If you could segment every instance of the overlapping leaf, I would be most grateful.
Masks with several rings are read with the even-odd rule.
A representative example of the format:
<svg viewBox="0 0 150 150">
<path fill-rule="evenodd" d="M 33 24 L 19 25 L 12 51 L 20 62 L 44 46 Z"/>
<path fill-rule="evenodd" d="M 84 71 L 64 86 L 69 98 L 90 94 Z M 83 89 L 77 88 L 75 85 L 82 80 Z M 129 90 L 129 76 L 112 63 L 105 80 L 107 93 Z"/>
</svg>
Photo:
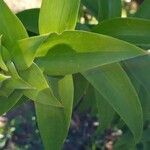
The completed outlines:
<svg viewBox="0 0 150 150">
<path fill-rule="evenodd" d="M 3 96 L 0 96 L 0 104 L 1 102 L 0 109 L 0 115 L 3 115 L 4 113 L 9 111 L 19 100 L 22 96 L 22 93 L 19 91 L 14 91 L 8 98 Z"/>
<path fill-rule="evenodd" d="M 135 13 L 134 17 L 136 17 L 141 18 L 150 19 L 150 15 L 149 10 L 150 1 L 148 0 L 144 0 L 143 2 L 136 13 Z"/>
<path fill-rule="evenodd" d="M 52 88 L 53 86 L 55 90 L 57 89 L 58 94 L 58 98 L 62 99 L 61 100 L 61 102 L 64 107 L 62 108 L 57 108 L 49 106 L 45 106 L 41 104 L 37 103 L 35 103 L 36 112 L 37 116 L 38 125 L 43 142 L 46 150 L 52 149 L 59 150 L 60 150 L 65 139 L 66 138 L 70 123 L 72 109 L 73 101 L 73 87 L 72 76 L 67 76 L 59 80 L 53 79 L 51 78 L 52 81 L 55 80 L 58 81 L 54 84 L 52 84 Z"/>
<path fill-rule="evenodd" d="M 126 42 L 115 39 L 107 36 L 80 31 L 68 31 L 66 32 L 65 32 L 60 35 L 54 34 L 50 34 L 49 38 L 40 46 L 37 52 L 37 56 L 36 63 L 42 68 L 44 72 L 50 75 L 62 75 L 75 73 L 88 70 L 89 69 L 111 63 L 116 62 L 134 57 L 136 56 L 145 54 L 146 53 L 139 48 Z M 89 61 L 90 59 L 90 63 L 88 63 Z"/>
<path fill-rule="evenodd" d="M 40 34 L 48 33 L 49 32 L 53 32 L 60 33 L 64 31 L 65 30 L 74 30 L 76 23 L 78 12 L 80 1 L 81 0 L 73 0 L 75 1 L 69 0 L 43 0 L 42 3 L 42 5 L 40 11 L 39 24 L 39 28 Z"/>
<path fill-rule="evenodd" d="M 128 42 L 132 43 L 136 45 L 147 49 L 150 48 L 150 21 L 145 19 L 129 18 L 116 18 L 118 19 L 113 19 L 104 21 L 95 27 L 93 29 L 94 32 L 107 35 L 124 40 Z"/>
<path fill-rule="evenodd" d="M 61 104 L 56 98 L 53 94 L 53 93 L 50 87 L 49 86 L 49 85 L 40 69 L 37 65 L 33 63 L 28 69 L 24 70 L 19 72 L 21 77 L 34 88 L 36 89 L 25 90 L 24 92 L 25 96 L 26 96 L 32 100 L 37 101 L 35 102 L 41 103 L 47 105 L 49 105 L 61 107 Z"/>
<path fill-rule="evenodd" d="M 41 11 L 37 8 L 33 9 L 28 9 L 23 11 L 16 14 L 18 18 L 19 18 L 27 30 L 30 32 L 38 34 L 39 33 L 38 29 L 38 25 L 39 11 Z"/>
<path fill-rule="evenodd" d="M 143 128 L 143 115 L 141 106 L 137 94 L 128 77 L 124 71 L 119 64 L 114 64 L 110 65 L 107 65 L 94 70 L 88 71 L 82 74 L 84 75 L 84 76 L 94 87 L 107 101 L 120 116 L 128 126 L 133 134 L 134 136 L 135 141 L 138 142 L 141 137 L 142 132 Z"/>
<path fill-rule="evenodd" d="M 2 33 L 3 37 L 3 43 L 5 47 L 9 49 L 9 51 L 11 51 L 13 46 L 16 41 L 24 38 L 28 37 L 27 33 L 24 27 L 19 19 L 10 11 L 8 7 L 4 2 L 3 0 L 0 0 L 0 36 Z"/>
<path fill-rule="evenodd" d="M 98 132 L 101 131 L 106 130 L 104 129 L 110 128 L 111 124 L 112 121 L 115 115 L 115 111 L 114 110 L 110 105 L 106 99 L 101 95 L 103 94 L 100 94 L 96 89 L 95 94 L 97 107 L 98 113 L 98 117 L 100 124 L 100 128 L 99 126 Z"/>
<path fill-rule="evenodd" d="M 20 98 L 24 95 L 33 100 L 34 100 L 39 128 L 46 150 L 52 149 L 59 150 L 61 147 L 66 137 L 70 122 L 73 102 L 73 83 L 71 75 L 56 79 L 45 76 L 43 72 L 49 75 L 64 75 L 87 71 L 87 72 L 83 74 L 98 91 L 108 102 L 112 107 L 121 117 L 128 126 L 134 135 L 136 141 L 139 140 L 142 130 L 142 113 L 140 104 L 134 89 L 125 73 L 119 65 L 115 64 L 108 66 L 105 64 L 109 64 L 123 60 L 146 54 L 143 50 L 126 42 L 102 35 L 79 31 L 70 31 L 62 32 L 66 30 L 74 30 L 78 12 L 79 4 L 79 0 L 72 1 L 70 0 L 43 0 L 40 13 L 39 28 L 40 34 L 52 32 L 57 32 L 51 34 L 43 35 L 31 38 L 27 38 L 28 36 L 24 28 L 21 23 L 13 13 L 8 8 L 3 1 L 0 1 L 0 18 L 2 22 L 0 25 L 0 33 L 4 36 L 2 44 L 8 48 L 9 52 L 0 49 L 0 65 L 2 72 L 0 75 L 0 79 L 2 83 L 0 86 L 0 99 L 5 101 L 2 109 L 0 112 L 1 114 L 10 109 L 17 103 Z M 121 1 L 117 0 L 112 3 L 103 0 L 99 2 L 99 18 L 103 20 L 107 18 L 120 16 L 121 8 L 120 10 Z M 145 20 L 140 24 L 145 25 L 148 29 L 148 21 Z M 93 72 L 87 70 L 98 67 L 98 66 L 102 66 Z M 26 25 L 30 31 L 35 24 L 28 27 L 28 23 Z M 148 39 L 145 38 L 143 44 L 148 44 Z M 140 74 L 140 80 L 142 76 L 146 80 L 145 76 Z M 134 43 L 132 37 L 130 42 Z M 139 26 L 135 29 L 137 32 Z M 134 24 L 138 22 L 134 20 Z M 140 38 L 142 37 L 138 31 Z M 55 33 L 63 33 L 59 35 Z M 56 81 L 54 85 L 51 83 Z M 146 32 L 143 34 L 148 35 Z M 20 40 L 18 43 L 15 41 Z M 3 46 L 2 49 L 6 49 Z M 5 52 L 2 55 L 1 52 Z M 50 80 L 50 86 L 48 80 Z M 108 123 L 109 118 L 106 122 Z M 146 86 L 148 87 L 148 82 Z M 126 111 L 128 107 L 128 112 Z"/>
<path fill-rule="evenodd" d="M 112 0 L 114 1 L 110 0 L 100 0 L 98 1 L 99 7 L 99 20 L 103 20 L 112 18 L 117 17 L 121 17 L 121 11 L 122 7 L 121 6 L 121 0 Z"/>
<path fill-rule="evenodd" d="M 99 6 L 98 8 L 99 4 L 98 6 L 98 0 L 81 0 L 82 3 L 93 13 L 96 18 L 98 18 L 98 12 Z"/>
</svg>

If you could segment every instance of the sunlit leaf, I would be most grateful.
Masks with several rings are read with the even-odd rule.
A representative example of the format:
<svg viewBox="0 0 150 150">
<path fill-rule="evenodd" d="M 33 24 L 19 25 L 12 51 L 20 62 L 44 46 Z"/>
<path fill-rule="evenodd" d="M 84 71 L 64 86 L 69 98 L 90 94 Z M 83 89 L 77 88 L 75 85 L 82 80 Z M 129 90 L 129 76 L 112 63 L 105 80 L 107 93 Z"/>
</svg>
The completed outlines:
<svg viewBox="0 0 150 150">
<path fill-rule="evenodd" d="M 23 71 L 20 71 L 19 73 L 22 79 L 23 79 L 33 87 L 33 90 L 29 89 L 31 90 L 24 90 L 24 95 L 28 97 L 28 98 L 37 102 L 45 105 L 49 105 L 61 107 L 61 103 L 57 100 L 48 84 L 48 83 L 45 78 L 42 72 L 39 67 L 35 64 L 33 63 L 29 68 Z"/>
<path fill-rule="evenodd" d="M 33 37 L 24 39 L 16 43 L 16 44 L 14 48 L 12 53 L 13 61 L 14 61 L 16 65 L 19 70 L 23 70 L 26 69 L 31 66 L 33 62 L 36 55 L 36 53 L 41 44 L 49 37 L 47 36 L 39 36 L 37 37 Z"/>
<path fill-rule="evenodd" d="M 68 31 L 66 32 L 65 32 L 60 35 L 54 34 L 50 34 L 49 38 L 39 47 L 37 54 L 38 59 L 37 57 L 36 63 L 42 68 L 44 72 L 50 75 L 62 75 L 76 73 L 90 69 L 107 64 L 135 57 L 139 55 L 142 55 L 146 53 L 141 49 L 135 46 L 125 42 L 106 36 L 87 32 L 79 31 Z M 90 64 L 89 62 L 90 59 Z"/>
<path fill-rule="evenodd" d="M 10 52 L 12 49 L 12 47 L 16 41 L 24 38 L 28 37 L 27 33 L 20 20 L 10 11 L 8 7 L 3 0 L 0 0 L 0 36 L 2 33 L 3 37 L 3 43 L 5 47 L 9 49 Z"/>
<path fill-rule="evenodd" d="M 43 0 L 42 3 L 42 5 L 40 11 L 39 24 L 39 28 L 40 34 L 48 33 L 49 32 L 53 32 L 60 33 L 64 31 L 65 30 L 74 30 L 77 18 L 80 1 L 81 0 L 56 0 Z"/>
</svg>

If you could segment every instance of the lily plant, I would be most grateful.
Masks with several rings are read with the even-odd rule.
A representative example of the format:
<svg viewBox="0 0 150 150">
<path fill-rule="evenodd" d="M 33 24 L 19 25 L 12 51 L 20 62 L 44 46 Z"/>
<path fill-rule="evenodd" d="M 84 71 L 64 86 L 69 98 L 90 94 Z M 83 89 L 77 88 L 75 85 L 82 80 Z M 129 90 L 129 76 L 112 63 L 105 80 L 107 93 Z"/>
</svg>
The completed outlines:
<svg viewBox="0 0 150 150">
<path fill-rule="evenodd" d="M 0 0 L 0 113 L 1 115 L 13 109 L 18 106 L 23 102 L 25 97 L 34 103 L 37 119 L 37 123 L 44 146 L 46 150 L 60 150 L 67 136 L 68 130 L 70 125 L 73 108 L 80 102 L 82 96 L 92 94 L 91 98 L 87 102 L 85 98 L 83 103 L 84 107 L 91 107 L 97 110 L 101 120 L 100 131 L 109 127 L 110 123 L 114 118 L 119 117 L 122 127 L 127 127 L 130 137 L 134 144 L 130 148 L 134 145 L 139 142 L 143 134 L 143 116 L 147 119 L 149 115 L 145 109 L 144 96 L 141 96 L 141 90 L 149 95 L 150 83 L 148 72 L 149 70 L 149 54 L 146 50 L 150 47 L 150 21 L 145 19 L 127 18 L 121 18 L 121 0 L 114 0 L 112 4 L 107 0 L 98 0 L 93 2 L 92 0 L 84 0 L 80 3 L 80 0 L 43 0 L 40 10 L 35 10 L 39 13 L 38 22 L 38 26 L 32 28 L 32 22 L 35 16 L 30 13 L 34 10 L 29 10 L 22 12 L 16 16 L 8 7 L 3 0 Z M 89 27 L 89 31 L 75 30 L 78 19 L 79 8 L 81 3 L 87 7 L 99 22 L 99 24 L 93 27 Z M 30 29 L 38 35 L 30 37 L 28 33 Z M 24 25 L 24 20 L 29 18 L 29 19 Z M 22 17 L 22 21 L 18 19 Z"/>
</svg>

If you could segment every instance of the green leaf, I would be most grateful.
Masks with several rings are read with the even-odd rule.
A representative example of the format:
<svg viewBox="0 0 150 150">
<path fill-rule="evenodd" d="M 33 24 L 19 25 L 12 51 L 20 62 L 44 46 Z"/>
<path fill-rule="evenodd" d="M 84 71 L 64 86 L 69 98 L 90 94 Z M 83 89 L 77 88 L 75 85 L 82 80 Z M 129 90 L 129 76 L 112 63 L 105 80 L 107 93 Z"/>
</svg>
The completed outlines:
<svg viewBox="0 0 150 150">
<path fill-rule="evenodd" d="M 110 0 L 82 0 L 82 2 L 94 15 L 99 21 L 112 18 L 117 17 L 121 17 L 121 0 L 112 0 L 114 1 Z"/>
<path fill-rule="evenodd" d="M 147 91 L 150 91 L 150 75 L 149 77 L 150 69 L 149 65 L 150 63 L 150 55 L 144 55 L 146 56 L 139 57 L 126 61 L 124 61 L 124 63 L 128 71 L 134 76 L 136 80 L 138 80 L 141 85 L 142 83 L 142 86 L 146 88 Z"/>
<path fill-rule="evenodd" d="M 121 4 L 121 0 L 100 0 L 98 1 L 99 7 L 99 20 L 103 20 L 112 18 L 117 17 L 121 17 L 121 11 L 122 9 Z"/>
<path fill-rule="evenodd" d="M 98 10 L 99 12 L 98 8 L 99 9 L 98 5 L 99 7 L 98 2 L 99 4 L 98 0 L 81 0 L 82 3 L 93 13 L 96 18 L 98 18 Z"/>
<path fill-rule="evenodd" d="M 99 129 L 98 133 L 100 131 L 102 131 L 111 127 L 111 123 L 115 115 L 115 111 L 114 110 L 104 97 L 97 91 L 95 89 L 95 94 L 97 107 L 98 111 L 98 117 L 100 124 L 98 131 Z"/>
<path fill-rule="evenodd" d="M 6 76 L 6 75 L 0 73 L 0 83 L 12 77 L 9 76 Z"/>
<path fill-rule="evenodd" d="M 144 118 L 146 119 L 150 119 L 150 102 L 149 104 L 150 95 L 149 90 L 150 92 L 150 75 L 149 77 L 150 70 L 149 66 L 150 62 L 150 56 L 148 55 L 145 56 L 132 59 L 129 61 L 125 61 L 124 64 L 129 74 L 130 73 L 133 77 L 134 79 L 135 77 L 136 82 L 140 85 L 139 94 L 140 100 L 141 98 L 141 103 L 143 107 Z"/>
<path fill-rule="evenodd" d="M 29 89 L 31 90 L 24 90 L 24 92 L 23 92 L 25 96 L 26 96 L 30 99 L 37 102 L 42 104 L 45 105 L 50 105 L 58 107 L 61 107 L 61 103 L 57 100 L 52 91 L 42 72 L 39 67 L 35 64 L 33 63 L 29 68 L 23 71 L 20 71 L 19 73 L 21 78 L 28 83 L 33 87 L 33 90 Z"/>
<path fill-rule="evenodd" d="M 139 94 L 139 96 L 143 110 L 143 114 L 144 120 L 150 120 L 150 92 L 147 90 L 142 86 L 141 86 Z"/>
<path fill-rule="evenodd" d="M 98 25 L 92 29 L 92 31 L 98 33 L 107 35 L 132 43 L 138 46 L 146 48 L 150 48 L 150 22 L 149 20 L 134 18 L 117 18 L 115 19 L 107 20 L 102 22 Z"/>
<path fill-rule="evenodd" d="M 15 46 L 12 53 L 13 61 L 15 62 L 17 69 L 22 70 L 24 70 L 31 66 L 33 62 L 36 55 L 36 53 L 41 44 L 49 37 L 47 36 L 37 36 L 35 37 L 28 38 L 18 41 Z"/>
<path fill-rule="evenodd" d="M 74 106 L 77 106 L 81 99 L 82 99 L 86 92 L 86 88 L 87 89 L 89 84 L 87 80 L 80 74 L 75 74 L 74 76 L 73 74 L 74 86 L 74 92 L 75 90 L 74 95 Z"/>
<path fill-rule="evenodd" d="M 66 122 L 67 130 L 68 130 L 70 125 L 72 114 L 72 110 L 74 95 L 74 87 L 73 82 L 72 75 L 68 75 L 66 76 L 61 80 L 58 82 L 58 86 L 60 98 L 62 100 L 62 104 L 64 107 L 65 118 Z M 67 132 L 66 135 L 67 137 Z"/>
<path fill-rule="evenodd" d="M 0 68 L 3 70 L 8 71 L 7 67 L 2 57 L 2 49 L 3 47 L 1 42 L 2 36 L 0 36 Z"/>
<path fill-rule="evenodd" d="M 93 70 L 83 73 L 84 76 L 93 86 L 107 101 L 120 116 L 127 125 L 133 134 L 134 136 L 135 141 L 138 142 L 141 137 L 143 128 L 143 115 L 141 105 L 135 90 L 130 81 L 124 70 L 123 70 L 119 64 L 113 64 L 109 65 L 103 66 Z"/>
<path fill-rule="evenodd" d="M 136 146 L 134 141 L 132 137 L 132 135 L 128 130 L 126 133 L 122 135 L 120 139 L 117 139 L 119 140 L 115 143 L 114 148 L 116 150 L 121 150 L 119 149 L 124 150 L 136 150 Z"/>
<path fill-rule="evenodd" d="M 33 9 L 28 9 L 20 12 L 16 14 L 18 18 L 19 18 L 27 30 L 33 33 L 34 33 L 38 34 L 39 33 L 38 28 L 39 11 L 39 9 L 37 8 Z"/>
<path fill-rule="evenodd" d="M 143 18 L 150 19 L 150 15 L 149 10 L 150 1 L 148 0 L 144 0 L 142 4 L 140 6 L 138 10 L 135 14 L 134 17 Z"/>
<path fill-rule="evenodd" d="M 128 74 L 128 75 L 130 78 L 138 94 L 141 104 L 143 111 L 143 117 L 144 121 L 149 120 L 150 120 L 150 103 L 149 98 L 150 100 L 150 95 L 149 91 L 146 87 L 145 88 L 143 84 L 141 84 L 141 82 L 135 78 L 135 76 L 127 69 L 128 68 L 124 66 L 125 69 Z"/>
<path fill-rule="evenodd" d="M 33 89 L 33 87 L 22 79 L 19 75 L 16 69 L 14 64 L 12 63 L 14 62 L 7 62 L 7 66 L 9 74 L 9 76 L 5 76 L 5 79 L 6 81 L 2 83 L 1 88 L 1 94 L 7 97 L 16 89 Z"/>
<path fill-rule="evenodd" d="M 12 47 L 16 41 L 21 39 L 26 38 L 28 37 L 27 33 L 24 27 L 17 17 L 12 13 L 8 7 L 4 2 L 3 0 L 0 0 L 0 36 L 1 34 L 3 35 L 3 39 L 2 41 L 4 46 L 9 49 L 10 52 L 12 49 Z"/>
<path fill-rule="evenodd" d="M 18 90 L 17 92 L 17 90 L 13 92 L 8 98 L 4 97 L 1 96 L 0 99 L 0 104 L 1 102 L 0 107 L 0 115 L 2 115 L 10 110 L 19 100 L 22 96 L 22 93 Z"/>
<path fill-rule="evenodd" d="M 41 58 L 37 58 L 36 62 L 43 70 L 46 74 L 53 75 L 62 75 L 76 73 L 83 71 L 84 71 L 103 65 L 135 57 L 139 55 L 142 55 L 146 53 L 139 48 L 126 42 L 122 41 L 103 35 L 92 33 L 80 31 L 69 31 L 65 32 L 60 35 L 54 34 L 50 34 L 48 39 L 40 46 L 37 52 L 37 57 Z M 90 64 L 89 62 L 90 59 Z"/>
<path fill-rule="evenodd" d="M 40 12 L 39 23 L 39 28 L 40 34 L 48 33 L 49 32 L 53 32 L 60 33 L 64 31 L 65 30 L 73 30 L 75 27 L 77 19 L 79 6 L 80 2 L 80 0 L 73 0 L 75 1 L 69 0 L 43 0 Z"/>
<path fill-rule="evenodd" d="M 58 81 L 58 90 L 59 96 L 61 99 L 61 103 L 62 101 L 63 108 L 58 108 L 50 106 L 43 105 L 38 103 L 35 103 L 36 112 L 38 125 L 40 132 L 45 148 L 45 150 L 60 150 L 65 139 L 66 138 L 70 122 L 72 110 L 73 100 L 73 85 L 72 76 L 67 76 L 62 79 Z"/>
<path fill-rule="evenodd" d="M 93 117 L 97 116 L 97 108 L 95 96 L 95 89 L 91 86 L 92 85 L 88 83 L 88 87 L 87 87 L 84 95 L 82 99 L 81 99 L 76 107 L 77 111 L 80 113 L 90 112 L 90 116 L 91 115 L 95 116 Z"/>
</svg>

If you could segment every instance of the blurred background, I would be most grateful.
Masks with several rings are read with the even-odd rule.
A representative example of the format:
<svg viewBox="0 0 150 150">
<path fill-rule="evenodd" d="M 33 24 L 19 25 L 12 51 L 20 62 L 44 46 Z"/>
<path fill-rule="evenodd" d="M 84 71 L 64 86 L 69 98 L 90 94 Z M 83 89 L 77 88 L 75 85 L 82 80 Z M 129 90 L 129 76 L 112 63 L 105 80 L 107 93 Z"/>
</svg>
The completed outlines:
<svg viewBox="0 0 150 150">
<path fill-rule="evenodd" d="M 44 150 L 42 144 L 36 122 L 36 118 L 32 102 L 27 102 L 16 109 L 0 117 L 0 149 L 5 150 Z M 83 109 L 82 113 L 75 107 L 73 114 L 71 125 L 68 137 L 64 145 L 64 150 L 89 150 L 102 149 L 113 150 L 113 144 L 122 133 L 119 129 L 109 129 L 103 134 L 99 134 L 95 133 L 96 129 L 99 125 L 99 123 L 96 116 L 89 115 L 89 111 Z M 15 14 L 16 13 L 26 9 L 35 8 L 39 8 L 41 4 L 41 0 L 4 0 Z M 143 0 L 123 0 L 122 3 L 123 6 L 122 11 L 122 16 L 125 17 L 129 14 L 134 14 Z M 88 22 L 90 24 L 96 24 L 97 22 L 89 11 L 85 6 L 81 6 L 81 13 L 79 17 L 79 22 L 83 24 Z"/>
</svg>

